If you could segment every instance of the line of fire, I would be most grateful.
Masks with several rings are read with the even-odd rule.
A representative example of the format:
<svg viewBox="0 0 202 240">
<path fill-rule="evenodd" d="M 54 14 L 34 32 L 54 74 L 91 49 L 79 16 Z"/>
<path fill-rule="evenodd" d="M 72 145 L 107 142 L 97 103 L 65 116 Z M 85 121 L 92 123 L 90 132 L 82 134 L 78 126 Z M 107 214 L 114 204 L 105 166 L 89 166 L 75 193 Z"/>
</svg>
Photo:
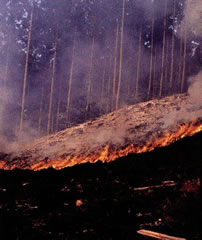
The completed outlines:
<svg viewBox="0 0 202 240">
<path fill-rule="evenodd" d="M 0 5 L 0 230 L 0 239 L 125 239 L 200 239 L 199 220 L 199 202 L 202 120 L 202 53 L 201 49 L 202 35 L 201 20 L 202 2 L 198 0 L 64 0 L 57 1 L 39 0 L 1 0 Z"/>
</svg>

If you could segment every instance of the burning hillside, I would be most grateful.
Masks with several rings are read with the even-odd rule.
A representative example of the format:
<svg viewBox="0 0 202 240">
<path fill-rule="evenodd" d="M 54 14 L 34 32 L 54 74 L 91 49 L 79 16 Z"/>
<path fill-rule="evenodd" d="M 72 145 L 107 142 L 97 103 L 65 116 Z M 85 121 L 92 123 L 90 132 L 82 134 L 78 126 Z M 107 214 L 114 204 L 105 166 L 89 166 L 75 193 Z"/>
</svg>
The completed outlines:
<svg viewBox="0 0 202 240">
<path fill-rule="evenodd" d="M 202 112 L 201 108 L 193 105 L 187 95 L 177 95 L 159 99 L 157 99 L 131 106 L 122 109 L 103 116 L 93 121 L 89 121 L 85 123 L 37 140 L 32 144 L 25 146 L 24 149 L 16 153 L 2 154 L 0 164 L 0 168 L 5 169 L 26 169 L 39 170 L 49 168 L 61 169 L 70 166 L 87 162 L 93 163 L 97 161 L 107 162 L 112 161 L 120 157 L 126 156 L 131 153 L 140 153 L 150 151 L 157 147 L 161 147 L 166 146 L 184 137 L 193 135 L 202 130 Z"/>
</svg>

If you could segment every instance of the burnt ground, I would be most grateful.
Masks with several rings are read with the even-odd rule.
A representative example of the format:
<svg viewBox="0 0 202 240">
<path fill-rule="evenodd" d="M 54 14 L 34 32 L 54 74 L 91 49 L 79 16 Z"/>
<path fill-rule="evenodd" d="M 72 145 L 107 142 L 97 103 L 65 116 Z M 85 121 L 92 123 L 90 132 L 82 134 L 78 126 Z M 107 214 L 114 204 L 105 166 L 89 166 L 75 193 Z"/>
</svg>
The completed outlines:
<svg viewBox="0 0 202 240">
<path fill-rule="evenodd" d="M 201 213 L 199 192 L 200 178 L 201 145 L 202 133 L 179 141 L 168 147 L 157 149 L 152 152 L 139 155 L 131 155 L 110 163 L 85 164 L 58 171 L 52 169 L 36 172 L 16 170 L 12 171 L 0 171 L 0 239 L 30 240 L 63 239 L 73 240 L 82 239 L 92 240 L 101 239 L 105 240 L 114 239 L 150 239 L 137 234 L 136 230 L 143 229 L 151 230 L 174 236 L 183 237 L 190 239 L 200 239 L 200 219 Z"/>
</svg>

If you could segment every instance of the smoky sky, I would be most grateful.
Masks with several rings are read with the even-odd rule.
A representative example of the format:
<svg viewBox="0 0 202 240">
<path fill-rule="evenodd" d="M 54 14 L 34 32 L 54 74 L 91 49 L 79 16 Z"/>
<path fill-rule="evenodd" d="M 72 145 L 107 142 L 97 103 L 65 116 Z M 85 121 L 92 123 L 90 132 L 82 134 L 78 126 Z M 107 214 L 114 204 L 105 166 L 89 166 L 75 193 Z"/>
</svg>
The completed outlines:
<svg viewBox="0 0 202 240">
<path fill-rule="evenodd" d="M 1 135 L 10 139 L 15 138 L 19 127 L 20 115 L 22 103 L 22 93 L 25 70 L 26 55 L 28 54 L 28 63 L 25 105 L 23 116 L 26 130 L 30 128 L 43 136 L 47 131 L 48 116 L 51 115 L 51 133 L 95 118 L 114 110 L 114 91 L 116 95 L 120 78 L 120 86 L 119 107 L 147 100 L 148 82 L 151 74 L 152 87 L 149 99 L 159 97 L 159 83 L 163 74 L 162 96 L 181 92 L 180 86 L 184 66 L 185 81 L 183 91 L 187 90 L 189 83 L 188 78 L 200 71 L 201 65 L 200 44 L 201 36 L 201 30 L 194 15 L 201 5 L 200 1 L 182 0 L 178 1 L 172 0 L 125 0 L 124 25 L 122 24 L 123 18 L 123 0 L 61 0 L 57 1 L 39 0 L 34 1 L 20 0 L 2 0 L 0 4 L 0 85 L 1 89 L 0 128 Z M 28 35 L 30 28 L 30 18 L 32 12 L 33 18 L 29 53 L 27 53 Z M 123 26 L 122 61 L 121 76 L 119 79 L 121 52 L 121 34 Z M 171 90 L 168 88 L 171 74 L 171 62 L 173 58 L 174 64 Z M 49 114 L 50 108 L 51 80 L 53 79 L 51 114 Z M 188 28 L 186 42 L 183 29 L 185 26 Z M 138 96 L 134 97 L 138 78 Z M 69 100 L 69 115 L 67 123 L 67 104 Z M 190 11 L 190 4 L 195 7 Z M 186 56 L 183 55 L 186 47 Z M 151 68 L 151 55 L 153 63 Z"/>
</svg>

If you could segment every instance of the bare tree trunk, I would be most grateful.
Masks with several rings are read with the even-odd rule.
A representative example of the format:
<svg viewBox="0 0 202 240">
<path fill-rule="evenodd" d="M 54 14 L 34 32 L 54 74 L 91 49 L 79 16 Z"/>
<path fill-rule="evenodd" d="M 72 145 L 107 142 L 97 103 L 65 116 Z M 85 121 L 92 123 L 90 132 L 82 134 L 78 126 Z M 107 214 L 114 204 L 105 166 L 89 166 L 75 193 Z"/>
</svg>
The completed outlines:
<svg viewBox="0 0 202 240">
<path fill-rule="evenodd" d="M 27 45 L 26 52 L 25 66 L 24 73 L 23 87 L 22 94 L 21 111 L 20 118 L 20 122 L 19 131 L 21 132 L 23 129 L 24 115 L 25 99 L 26 94 L 27 78 L 28 69 L 29 59 L 30 46 L 31 38 L 32 29 L 33 19 L 33 11 L 34 7 L 33 7 L 31 12 L 30 19 L 28 35 Z"/>
<path fill-rule="evenodd" d="M 59 92 L 57 105 L 56 116 L 56 127 L 55 128 L 57 132 L 59 129 L 59 118 L 60 112 L 61 98 L 61 91 L 62 85 L 60 80 Z"/>
<path fill-rule="evenodd" d="M 179 60 L 178 75 L 178 82 L 179 92 L 181 92 L 181 84 L 182 70 L 182 55 L 183 41 L 181 37 L 180 39 L 180 45 Z"/>
<path fill-rule="evenodd" d="M 118 88 L 117 88 L 116 105 L 116 110 L 117 110 L 119 106 L 120 90 L 122 75 L 122 66 L 123 50 L 123 42 L 124 30 L 125 14 L 125 6 L 126 0 L 123 0 L 122 15 L 121 31 L 120 48 L 120 54 L 119 71 Z"/>
<path fill-rule="evenodd" d="M 51 119 L 52 113 L 53 97 L 54 85 L 55 77 L 56 61 L 57 52 L 57 48 L 58 34 L 56 34 L 55 48 L 53 59 L 52 75 L 51 80 L 51 84 L 50 95 L 49 102 L 48 117 L 47 130 L 47 134 L 50 134 L 51 128 Z"/>
<path fill-rule="evenodd" d="M 116 101 L 116 85 L 117 69 L 117 58 L 118 42 L 119 28 L 119 24 L 117 21 L 116 36 L 115 45 L 114 60 L 114 65 L 113 80 L 113 96 L 112 111 L 115 109 Z"/>
<path fill-rule="evenodd" d="M 93 36 L 91 51 L 90 64 L 90 69 L 88 79 L 87 95 L 86 109 L 85 114 L 86 114 L 85 119 L 87 119 L 87 117 L 89 109 L 90 100 L 92 80 L 92 76 L 93 64 L 94 48 L 94 42 L 95 40 Z"/>
<path fill-rule="evenodd" d="M 110 88 L 111 84 L 111 70 L 110 72 L 111 68 L 112 57 L 110 54 L 109 65 L 108 79 L 107 88 L 107 100 L 106 109 L 106 113 L 110 112 L 111 108 L 110 110 L 111 96 L 111 86 Z"/>
<path fill-rule="evenodd" d="M 138 55 L 137 64 L 136 79 L 135 94 L 135 100 L 139 100 L 138 99 L 139 90 L 138 92 L 139 89 L 139 84 L 140 68 L 141 52 L 142 48 L 141 50 L 142 40 L 142 25 L 139 33 L 139 40 Z"/>
<path fill-rule="evenodd" d="M 155 90 L 156 76 L 156 68 L 157 54 L 157 46 L 155 46 L 154 53 L 154 63 L 153 70 L 154 68 L 153 75 L 153 82 L 152 80 L 153 92 L 152 97 L 156 96 L 155 95 Z"/>
<path fill-rule="evenodd" d="M 71 97 L 72 84 L 73 76 L 74 63 L 75 47 L 75 34 L 74 37 L 73 44 L 72 53 L 72 57 L 70 71 L 69 79 L 68 90 L 68 96 L 67 100 L 66 113 L 66 127 L 68 127 L 69 123 L 69 113 L 70 111 Z M 75 33 L 76 35 L 76 32 Z"/>
<path fill-rule="evenodd" d="M 41 129 L 41 125 L 42 117 L 43 105 L 44 91 L 44 86 L 42 86 L 41 91 L 41 95 L 40 106 L 39 113 L 38 126 L 38 130 L 40 133 Z"/>
<path fill-rule="evenodd" d="M 167 37 L 166 46 L 166 51 L 165 64 L 166 64 L 165 69 L 164 82 L 167 83 L 168 75 L 168 59 L 169 51 L 168 53 L 169 47 L 169 40 Z"/>
<path fill-rule="evenodd" d="M 174 52 L 175 42 L 174 29 L 173 27 L 172 37 L 171 57 L 171 65 L 170 74 L 169 89 L 169 93 L 173 92 L 172 91 L 173 83 L 173 77 L 174 61 Z M 174 27 L 175 10 L 176 12 L 175 0 L 174 2 L 173 17 L 173 25 Z"/>
<path fill-rule="evenodd" d="M 150 63 L 150 68 L 149 77 L 149 81 L 147 95 L 147 99 L 151 98 L 150 97 L 151 87 L 152 82 L 152 78 L 153 62 L 153 53 L 154 37 L 154 15 L 152 18 L 152 28 L 151 43 L 151 48 Z"/>
<path fill-rule="evenodd" d="M 6 63 L 4 75 L 3 82 L 3 86 L 5 86 L 7 82 L 8 78 L 8 74 L 9 64 L 9 56 L 10 42 L 11 34 L 9 30 L 8 42 L 7 40 L 6 58 L 5 61 Z"/>
<path fill-rule="evenodd" d="M 52 114 L 51 123 L 51 134 L 54 133 L 54 114 Z"/>
<path fill-rule="evenodd" d="M 106 60 L 105 65 L 103 70 L 102 83 L 101 89 L 100 104 L 100 117 L 102 114 L 102 106 L 103 102 L 104 88 L 104 84 L 105 80 L 106 68 L 107 62 Z"/>
<path fill-rule="evenodd" d="M 182 72 L 181 87 L 181 92 L 185 91 L 184 90 L 185 73 L 186 69 L 186 63 L 187 47 L 187 28 L 185 25 L 184 40 L 184 47 L 183 51 L 184 49 L 183 56 L 183 65 Z"/>
<path fill-rule="evenodd" d="M 161 70 L 160 84 L 159 95 L 160 96 L 162 96 L 163 86 L 163 82 L 164 70 L 165 54 L 165 46 L 166 34 L 166 30 L 167 18 L 166 20 L 167 14 L 167 0 L 165 0 L 165 4 L 164 15 L 165 16 L 164 19 L 164 24 L 163 37 L 162 52 Z"/>
</svg>

